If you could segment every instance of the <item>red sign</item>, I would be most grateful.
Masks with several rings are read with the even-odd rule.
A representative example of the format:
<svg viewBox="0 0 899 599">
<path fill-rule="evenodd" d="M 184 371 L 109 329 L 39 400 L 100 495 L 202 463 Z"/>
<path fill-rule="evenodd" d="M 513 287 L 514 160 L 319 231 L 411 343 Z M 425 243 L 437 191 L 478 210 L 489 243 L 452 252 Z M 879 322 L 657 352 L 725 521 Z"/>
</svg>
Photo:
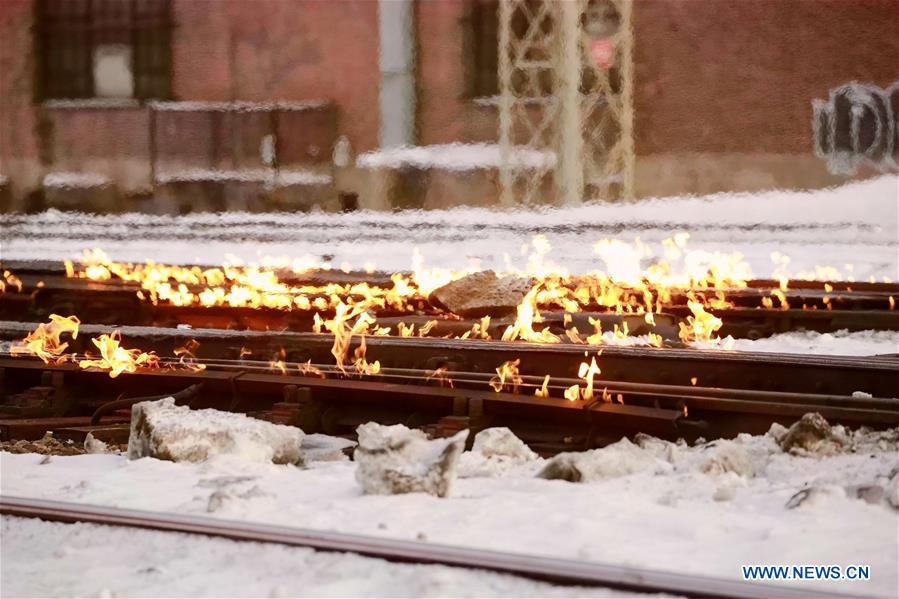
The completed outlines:
<svg viewBox="0 0 899 599">
<path fill-rule="evenodd" d="M 592 59 L 597 66 L 602 69 L 607 70 L 613 66 L 615 57 L 615 48 L 611 38 L 599 38 L 591 41 L 591 46 L 590 51 Z"/>
</svg>

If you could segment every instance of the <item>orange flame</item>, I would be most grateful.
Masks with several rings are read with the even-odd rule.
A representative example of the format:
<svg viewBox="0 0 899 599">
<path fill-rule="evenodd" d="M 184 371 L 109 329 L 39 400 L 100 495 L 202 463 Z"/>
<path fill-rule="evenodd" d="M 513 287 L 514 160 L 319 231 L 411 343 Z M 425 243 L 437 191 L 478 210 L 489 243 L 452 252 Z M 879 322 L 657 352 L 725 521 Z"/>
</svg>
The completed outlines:
<svg viewBox="0 0 899 599">
<path fill-rule="evenodd" d="M 103 334 L 98 338 L 91 339 L 92 343 L 100 350 L 101 359 L 87 359 L 78 361 L 79 367 L 83 369 L 94 368 L 102 370 L 108 370 L 110 378 L 115 378 L 124 372 L 134 373 L 140 367 L 159 368 L 158 356 L 152 352 L 146 353 L 136 349 L 126 349 L 120 346 L 121 335 L 118 331 L 114 331 L 110 334 Z"/>
<path fill-rule="evenodd" d="M 66 317 L 51 313 L 49 323 L 40 323 L 36 330 L 30 333 L 21 341 L 13 342 L 10 350 L 13 355 L 35 355 L 46 363 L 61 363 L 67 361 L 69 357 L 64 353 L 69 344 L 60 340 L 61 335 L 68 333 L 73 339 L 77 338 L 80 321 L 75 315 Z"/>
<path fill-rule="evenodd" d="M 520 363 L 520 359 L 516 359 L 510 361 L 504 362 L 501 366 L 496 369 L 497 376 L 490 378 L 489 385 L 497 392 L 501 392 L 507 385 L 510 386 L 513 393 L 517 393 L 522 382 L 522 378 L 520 377 L 518 367 Z"/>
</svg>

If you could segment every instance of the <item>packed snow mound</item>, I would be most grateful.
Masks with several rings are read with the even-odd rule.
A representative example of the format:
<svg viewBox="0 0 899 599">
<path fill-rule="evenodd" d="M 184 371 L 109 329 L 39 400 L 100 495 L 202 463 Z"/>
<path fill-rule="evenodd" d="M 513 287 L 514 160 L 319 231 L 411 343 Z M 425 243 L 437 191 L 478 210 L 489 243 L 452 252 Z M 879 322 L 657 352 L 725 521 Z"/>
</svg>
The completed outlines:
<svg viewBox="0 0 899 599">
<path fill-rule="evenodd" d="M 349 459 L 344 450 L 354 447 L 356 443 L 347 439 L 317 433 L 315 434 L 307 434 L 302 438 L 302 442 L 300 448 L 300 453 L 302 462 L 307 464 L 312 462 L 325 461 L 346 461 Z"/>
<path fill-rule="evenodd" d="M 509 429 L 505 427 L 493 427 L 481 431 L 475 436 L 471 452 L 464 452 L 460 458 L 459 473 L 460 478 L 499 476 L 514 471 L 523 466 L 530 468 L 537 464 L 542 463 L 542 459 Z"/>
<path fill-rule="evenodd" d="M 358 466 L 354 476 L 366 494 L 394 494 L 422 492 L 442 497 L 448 496 L 452 482 L 456 476 L 456 468 L 469 432 L 464 430 L 448 438 L 429 440 L 423 431 L 410 429 L 402 424 L 387 426 L 370 422 L 357 427 L 358 445 L 353 456 Z"/>
<path fill-rule="evenodd" d="M 270 423 L 239 414 L 210 409 L 193 410 L 185 406 L 176 406 L 173 397 L 156 401 L 136 403 L 132 408 L 131 425 L 128 447 L 128 459 L 148 457 L 172 461 L 202 462 L 215 455 L 235 455 L 251 461 L 262 462 L 273 462 L 277 464 L 297 463 L 301 460 L 300 448 L 304 435 L 303 431 L 294 427 Z"/>
<path fill-rule="evenodd" d="M 757 467 L 744 447 L 737 443 L 731 442 L 721 442 L 707 452 L 699 468 L 702 473 L 717 475 L 732 473 L 740 476 L 751 477 L 755 475 Z"/>
<path fill-rule="evenodd" d="M 94 437 L 92 433 L 88 431 L 83 444 L 84 449 L 87 453 L 96 454 L 109 453 L 109 446 L 104 442 Z"/>
<path fill-rule="evenodd" d="M 549 460 L 538 476 L 545 479 L 559 479 L 571 482 L 589 482 L 624 476 L 645 471 L 663 473 L 671 470 L 671 464 L 656 456 L 652 450 L 646 450 L 624 438 L 617 442 L 602 448 L 579 453 L 569 452 L 559 454 Z"/>
</svg>

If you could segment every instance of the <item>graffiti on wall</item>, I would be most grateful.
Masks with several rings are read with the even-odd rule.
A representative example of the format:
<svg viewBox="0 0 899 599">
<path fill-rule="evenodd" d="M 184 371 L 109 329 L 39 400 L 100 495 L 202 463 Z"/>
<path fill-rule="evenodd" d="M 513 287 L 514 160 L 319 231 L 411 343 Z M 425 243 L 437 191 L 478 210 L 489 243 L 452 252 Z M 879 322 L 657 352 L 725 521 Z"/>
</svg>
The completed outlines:
<svg viewBox="0 0 899 599">
<path fill-rule="evenodd" d="M 813 132 L 816 155 L 826 160 L 830 171 L 835 174 L 850 175 L 855 173 L 860 166 L 869 166 L 882 172 L 899 171 L 899 80 L 886 89 L 871 84 L 851 82 L 832 89 L 827 100 L 813 99 Z"/>
</svg>

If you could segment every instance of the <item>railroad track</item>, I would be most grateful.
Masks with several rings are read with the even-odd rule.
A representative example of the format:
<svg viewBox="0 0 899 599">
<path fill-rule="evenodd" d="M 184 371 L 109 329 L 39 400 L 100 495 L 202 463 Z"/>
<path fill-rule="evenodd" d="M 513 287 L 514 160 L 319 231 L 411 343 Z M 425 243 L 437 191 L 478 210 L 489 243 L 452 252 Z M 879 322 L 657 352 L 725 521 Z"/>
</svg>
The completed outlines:
<svg viewBox="0 0 899 599">
<path fill-rule="evenodd" d="M 77 313 L 86 321 L 121 325 L 172 326 L 183 324 L 199 327 L 310 331 L 315 313 L 330 315 L 330 309 L 299 309 L 247 308 L 226 306 L 176 305 L 164 301 L 154 304 L 140 299 L 137 294 L 141 287 L 135 282 L 117 279 L 95 280 L 67 277 L 62 263 L 5 261 L 0 267 L 14 273 L 22 285 L 21 289 L 10 287 L 0 295 L 0 319 L 43 319 L 51 313 Z M 778 280 L 749 280 L 746 288 L 730 289 L 724 292 L 731 307 L 716 309 L 714 313 L 725 321 L 718 334 L 744 338 L 758 338 L 792 330 L 827 332 L 839 330 L 899 330 L 899 312 L 894 309 L 899 293 L 899 283 L 790 281 L 790 288 L 781 292 Z M 604 320 L 605 329 L 627 322 L 630 331 L 636 335 L 651 331 L 677 343 L 677 321 L 690 315 L 686 293 L 674 289 L 665 307 L 658 327 L 647 327 L 641 315 L 619 315 L 602 306 L 589 304 L 581 307 L 579 328 L 583 331 L 588 316 Z M 420 326 L 431 320 L 439 320 L 433 335 L 458 334 L 470 329 L 477 319 L 461 319 L 431 305 L 422 297 L 415 310 L 378 309 L 378 320 L 387 326 L 402 321 Z M 322 287 L 331 283 L 346 285 L 362 283 L 391 289 L 393 281 L 384 273 L 313 271 L 300 274 L 291 271 L 277 270 L 278 280 L 286 285 Z M 554 333 L 561 334 L 563 316 L 559 308 L 540 306 Z M 509 322 L 500 317 L 493 322 L 494 333 L 503 329 Z M 779 293 L 791 308 L 784 310 L 780 299 L 772 300 L 773 293 Z M 186 285 L 187 292 L 200 293 L 204 286 Z M 717 290 L 697 289 L 698 293 L 714 296 Z"/>
<path fill-rule="evenodd" d="M 493 375 L 503 362 L 519 359 L 519 373 L 539 377 L 576 378 L 580 364 L 599 352 L 603 380 L 612 381 L 764 390 L 768 391 L 848 395 L 858 391 L 881 397 L 899 397 L 899 355 L 871 357 L 827 356 L 671 348 L 656 348 L 574 344 L 544 344 L 471 339 L 376 337 L 366 336 L 368 360 L 379 360 L 382 367 L 459 371 Z M 94 349 L 89 338 L 116 330 L 122 333 L 126 346 L 156 351 L 160 356 L 169 356 L 192 339 L 200 343 L 194 354 L 200 361 L 229 360 L 239 363 L 243 358 L 267 363 L 279 360 L 298 363 L 333 364 L 333 335 L 282 331 L 248 331 L 151 327 L 122 327 L 82 324 L 80 338 L 70 341 L 71 350 L 81 352 Z M 0 321 L 0 340 L 18 340 L 37 327 L 37 323 Z M 354 336 L 348 351 L 350 356 L 361 340 Z"/>
<path fill-rule="evenodd" d="M 283 362 L 275 366 L 266 361 L 219 359 L 204 359 L 205 370 L 186 370 L 175 360 L 162 359 L 161 368 L 145 369 L 113 379 L 105 371 L 85 370 L 72 363 L 46 364 L 33 358 L 0 358 L 4 402 L 0 410 L 0 434 L 4 439 L 40 436 L 58 418 L 61 432 L 81 434 L 109 427 L 102 422 L 104 415 L 119 414 L 118 422 L 126 422 L 131 403 L 173 395 L 183 404 L 243 412 L 310 431 L 351 437 L 357 425 L 372 420 L 424 428 L 440 436 L 465 428 L 476 431 L 491 426 L 506 426 L 544 455 L 601 446 L 627 435 L 645 433 L 668 439 L 686 439 L 730 437 L 741 432 L 764 433 L 775 421 L 787 426 L 809 412 L 817 412 L 833 423 L 880 428 L 899 426 L 899 399 L 894 395 L 876 396 L 748 389 L 687 384 L 664 384 L 594 378 L 592 397 L 563 398 L 569 387 L 585 388 L 585 379 L 519 374 L 515 381 L 498 384 L 495 376 L 485 372 L 440 370 L 394 367 L 383 367 L 379 373 L 365 376 L 346 374 L 333 365 Z M 899 361 L 871 362 L 867 368 L 881 367 L 895 384 Z M 418 340 L 408 343 L 414 353 L 432 340 Z M 127 439 L 127 424 L 118 424 L 118 429 Z M 542 389 L 548 396 L 538 397 L 535 392 Z"/>
<path fill-rule="evenodd" d="M 844 596 L 815 590 L 761 584 L 597 563 L 468 548 L 430 543 L 218 519 L 214 518 L 15 497 L 0 496 L 0 514 L 8 517 L 31 518 L 64 523 L 85 523 L 208 536 L 240 541 L 259 542 L 311 548 L 320 551 L 345 552 L 402 563 L 433 564 L 498 572 L 561 585 L 599 587 L 635 592 L 668 594 L 687 597 L 719 599 L 780 597 L 784 599 Z"/>
</svg>

